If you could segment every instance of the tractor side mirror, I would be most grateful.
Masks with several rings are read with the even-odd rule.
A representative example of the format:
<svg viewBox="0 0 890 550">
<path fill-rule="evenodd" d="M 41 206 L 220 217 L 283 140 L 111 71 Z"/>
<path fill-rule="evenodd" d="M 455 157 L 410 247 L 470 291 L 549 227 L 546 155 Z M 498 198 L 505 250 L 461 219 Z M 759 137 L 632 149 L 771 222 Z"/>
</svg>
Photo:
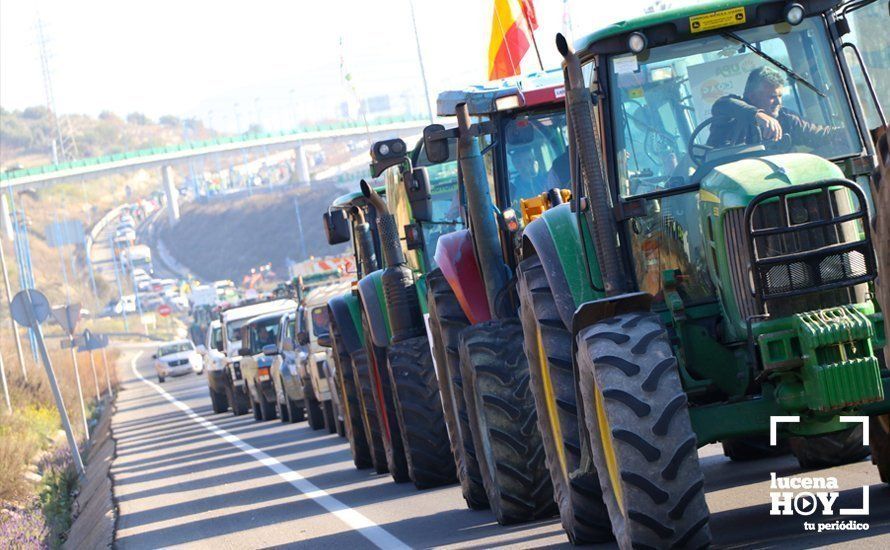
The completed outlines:
<svg viewBox="0 0 890 550">
<path fill-rule="evenodd" d="M 450 153 L 448 139 L 442 135 L 446 131 L 445 126 L 438 124 L 432 124 L 424 128 L 423 133 L 423 142 L 427 157 L 432 164 L 437 164 L 445 162 L 449 159 Z"/>
<path fill-rule="evenodd" d="M 432 221 L 432 212 L 431 189 L 428 172 L 425 167 L 419 167 L 413 169 L 410 175 L 405 178 L 405 182 L 406 194 L 412 209 L 412 214 L 415 220 L 423 222 Z"/>
<path fill-rule="evenodd" d="M 264 356 L 274 356 L 279 354 L 276 344 L 267 344 L 262 348 L 262 352 Z"/>
<path fill-rule="evenodd" d="M 336 245 L 350 241 L 350 225 L 345 211 L 339 209 L 330 211 L 324 213 L 323 218 L 326 237 L 330 245 Z"/>
<path fill-rule="evenodd" d="M 299 331 L 296 336 L 297 338 L 297 343 L 302 346 L 308 345 L 310 341 L 308 333 L 305 331 Z"/>
</svg>

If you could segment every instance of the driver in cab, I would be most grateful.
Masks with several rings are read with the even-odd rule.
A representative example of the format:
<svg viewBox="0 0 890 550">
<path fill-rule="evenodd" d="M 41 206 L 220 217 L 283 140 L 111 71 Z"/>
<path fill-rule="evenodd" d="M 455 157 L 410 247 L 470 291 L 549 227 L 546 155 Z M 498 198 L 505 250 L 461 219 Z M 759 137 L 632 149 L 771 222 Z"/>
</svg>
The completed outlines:
<svg viewBox="0 0 890 550">
<path fill-rule="evenodd" d="M 782 106 L 782 95 L 785 84 L 784 76 L 773 68 L 764 66 L 753 70 L 748 76 L 743 97 L 732 94 L 720 98 L 713 104 L 711 113 L 714 118 L 707 144 L 712 147 L 725 147 L 743 144 L 755 144 L 761 141 L 779 141 L 786 135 L 792 146 L 820 147 L 841 134 L 840 128 L 815 124 L 805 120 L 798 114 Z"/>
</svg>

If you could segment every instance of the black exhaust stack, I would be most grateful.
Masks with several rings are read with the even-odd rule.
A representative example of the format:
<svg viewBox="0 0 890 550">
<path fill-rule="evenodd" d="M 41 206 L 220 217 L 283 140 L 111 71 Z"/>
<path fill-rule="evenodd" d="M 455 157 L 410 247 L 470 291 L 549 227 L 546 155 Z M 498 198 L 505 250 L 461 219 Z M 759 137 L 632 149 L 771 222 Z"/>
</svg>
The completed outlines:
<svg viewBox="0 0 890 550">
<path fill-rule="evenodd" d="M 592 113 L 591 94 L 584 81 L 580 60 L 562 34 L 557 34 L 556 45 L 563 58 L 566 81 L 566 106 L 577 145 L 584 180 L 587 184 L 588 204 L 593 214 L 592 219 L 594 246 L 601 271 L 606 295 L 612 296 L 624 293 L 627 289 L 619 257 L 616 236 L 618 232 L 612 211 L 610 194 L 604 178 Z"/>
<path fill-rule="evenodd" d="M 377 221 L 383 264 L 382 285 L 394 343 L 424 334 L 424 325 L 421 318 L 419 302 L 414 286 L 414 278 L 411 269 L 407 266 L 401 243 L 395 218 L 390 212 L 386 203 L 366 181 L 361 180 L 361 191 L 377 212 Z"/>
</svg>

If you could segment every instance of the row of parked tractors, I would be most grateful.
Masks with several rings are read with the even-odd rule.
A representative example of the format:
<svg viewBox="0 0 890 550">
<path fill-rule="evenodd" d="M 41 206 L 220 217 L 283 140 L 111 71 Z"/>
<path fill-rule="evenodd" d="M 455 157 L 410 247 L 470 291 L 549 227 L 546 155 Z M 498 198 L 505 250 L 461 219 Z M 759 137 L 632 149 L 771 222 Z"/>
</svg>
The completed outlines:
<svg viewBox="0 0 890 550">
<path fill-rule="evenodd" d="M 748 460 L 791 452 L 804 468 L 839 465 L 871 456 L 884 481 L 890 481 L 890 375 L 883 360 L 884 320 L 876 299 L 871 187 L 880 185 L 864 105 L 881 110 L 873 87 L 857 87 L 842 51 L 848 13 L 869 2 L 807 2 L 706 2 L 613 25 L 581 41 L 577 53 L 558 37 L 563 69 L 438 95 L 437 112 L 455 124 L 428 126 L 414 149 L 399 139 L 377 141 L 371 147 L 371 182 L 336 200 L 323 218 L 330 245 L 351 241 L 358 269 L 352 291 L 328 301 L 337 388 L 354 463 L 423 489 L 459 481 L 468 508 L 490 508 L 502 525 L 557 515 L 574 543 L 616 539 L 622 548 L 702 547 L 712 540 L 698 447 L 720 442 L 730 460 Z M 709 127 L 730 123 L 743 135 L 758 134 L 754 118 L 724 121 L 712 116 L 698 80 L 733 63 L 751 70 L 763 64 L 782 76 L 800 117 L 835 128 L 824 146 L 766 139 L 700 144 Z M 863 424 L 849 424 L 847 416 L 869 417 L 870 448 L 863 445 Z M 733 15 L 703 30 L 695 26 L 713 13 Z M 746 73 L 720 89 L 741 96 Z M 778 430 L 778 443 L 770 445 L 771 424 Z M 782 45 L 782 63 L 771 57 Z M 771 417 L 794 417 L 777 425 Z"/>
</svg>

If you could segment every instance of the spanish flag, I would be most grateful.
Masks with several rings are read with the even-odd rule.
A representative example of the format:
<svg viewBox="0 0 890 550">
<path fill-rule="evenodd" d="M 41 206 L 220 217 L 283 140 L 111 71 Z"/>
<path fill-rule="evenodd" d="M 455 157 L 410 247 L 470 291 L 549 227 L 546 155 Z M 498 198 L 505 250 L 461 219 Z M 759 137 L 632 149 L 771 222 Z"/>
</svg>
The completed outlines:
<svg viewBox="0 0 890 550">
<path fill-rule="evenodd" d="M 520 62 L 527 52 L 534 38 L 532 33 L 538 26 L 532 0 L 494 0 L 494 7 L 492 29 L 489 51 L 488 75 L 490 80 L 494 80 L 520 74 Z"/>
</svg>

